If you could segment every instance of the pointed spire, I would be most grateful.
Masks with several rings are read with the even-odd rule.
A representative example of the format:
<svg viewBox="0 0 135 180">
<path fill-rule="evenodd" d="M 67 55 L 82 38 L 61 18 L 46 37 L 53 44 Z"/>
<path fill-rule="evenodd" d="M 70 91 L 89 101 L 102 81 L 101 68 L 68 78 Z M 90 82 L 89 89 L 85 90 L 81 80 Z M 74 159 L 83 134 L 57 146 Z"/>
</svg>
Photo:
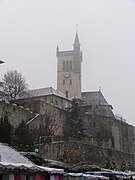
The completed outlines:
<svg viewBox="0 0 135 180">
<path fill-rule="evenodd" d="M 56 53 L 57 57 L 59 53 L 59 46 L 57 44 Z"/>
<path fill-rule="evenodd" d="M 74 43 L 78 43 L 79 44 L 78 31 L 78 24 L 76 24 L 76 32 L 75 39 Z"/>
<path fill-rule="evenodd" d="M 73 46 L 74 44 L 74 51 L 79 52 L 80 50 L 80 46 L 78 34 L 77 29 L 77 25 L 76 27 L 76 31 L 75 40 Z"/>
<path fill-rule="evenodd" d="M 79 40 L 77 31 L 76 30 L 75 42 L 73 43 L 79 43 Z"/>
<path fill-rule="evenodd" d="M 101 92 L 101 86 L 99 86 L 99 92 Z"/>
</svg>

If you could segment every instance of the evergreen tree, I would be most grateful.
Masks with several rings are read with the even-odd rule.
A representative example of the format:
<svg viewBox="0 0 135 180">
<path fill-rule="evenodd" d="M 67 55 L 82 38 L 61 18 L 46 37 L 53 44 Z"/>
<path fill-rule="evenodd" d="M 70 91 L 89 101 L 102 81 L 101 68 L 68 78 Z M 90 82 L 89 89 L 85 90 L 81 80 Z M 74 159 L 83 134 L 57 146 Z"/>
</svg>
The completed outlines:
<svg viewBox="0 0 135 180">
<path fill-rule="evenodd" d="M 36 136 L 36 132 L 35 132 L 32 130 L 30 130 L 26 123 L 23 120 L 16 128 L 14 132 L 14 136 L 13 143 L 15 147 L 19 150 L 26 151 L 30 151 L 34 149 L 34 145 Z"/>
<path fill-rule="evenodd" d="M 0 119 L 0 142 L 6 143 L 10 144 L 11 142 L 12 132 L 13 128 L 9 121 L 7 116 L 3 117 Z"/>
<path fill-rule="evenodd" d="M 85 136 L 84 132 L 85 128 L 84 130 L 83 114 L 78 102 L 77 99 L 73 99 L 72 104 L 72 106 L 73 107 L 69 108 L 67 116 L 67 124 L 69 125 L 70 129 L 70 135 L 74 138 L 78 140 L 80 140 L 84 138 Z"/>
</svg>

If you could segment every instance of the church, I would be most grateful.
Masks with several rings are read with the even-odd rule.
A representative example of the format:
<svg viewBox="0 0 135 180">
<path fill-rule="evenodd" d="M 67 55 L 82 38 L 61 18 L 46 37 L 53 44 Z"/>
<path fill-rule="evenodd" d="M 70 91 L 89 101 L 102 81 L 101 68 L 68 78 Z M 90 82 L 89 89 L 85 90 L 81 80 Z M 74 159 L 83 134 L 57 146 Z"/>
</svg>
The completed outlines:
<svg viewBox="0 0 135 180">
<path fill-rule="evenodd" d="M 62 158 L 66 148 L 68 147 L 72 152 L 77 151 L 83 156 L 84 160 L 92 164 L 103 165 L 102 163 L 109 160 L 118 164 L 123 162 L 127 162 L 134 160 L 135 152 L 135 128 L 113 114 L 112 107 L 106 100 L 101 91 L 83 92 L 81 87 L 82 81 L 82 73 L 81 69 L 82 63 L 82 52 L 80 48 L 80 45 L 78 33 L 76 31 L 75 39 L 73 45 L 73 49 L 68 51 L 60 51 L 58 45 L 56 50 L 57 62 L 57 90 L 51 87 L 49 87 L 38 89 L 28 90 L 26 94 L 20 97 L 12 102 L 6 102 L 0 101 L 0 117 L 7 116 L 14 127 L 16 127 L 23 119 L 30 128 L 37 129 L 41 132 L 40 139 L 40 145 L 39 150 L 41 155 L 45 158 L 59 160 Z M 67 130 L 66 118 L 67 116 L 67 109 L 72 106 L 73 99 L 77 99 L 80 103 L 79 102 L 80 107 L 83 111 L 83 118 L 85 129 L 85 138 L 82 142 L 74 141 L 71 136 L 70 139 L 64 139 L 65 134 Z M 48 138 L 50 138 L 48 142 Z"/>
<path fill-rule="evenodd" d="M 87 105 L 87 111 L 99 113 L 101 114 L 101 111 L 104 111 L 104 114 L 109 117 L 114 117 L 114 115 L 112 111 L 112 107 L 106 100 L 100 90 L 98 91 L 82 92 L 82 73 L 81 69 L 82 63 L 82 52 L 80 48 L 80 44 L 78 34 L 76 31 L 75 38 L 73 45 L 73 50 L 64 51 L 60 51 L 58 45 L 56 49 L 57 61 L 57 90 L 51 87 L 37 89 L 29 90 L 26 94 L 22 96 L 17 99 L 17 102 L 26 102 L 30 100 L 33 101 L 37 100 L 41 100 L 45 101 L 45 102 L 63 109 L 70 107 L 72 103 L 72 98 L 76 98 L 80 100 L 82 105 L 86 107 Z"/>
<path fill-rule="evenodd" d="M 94 110 L 95 107 L 100 106 L 101 109 L 101 107 L 106 111 L 106 115 L 111 116 L 113 116 L 112 107 L 110 104 L 108 104 L 100 90 L 99 91 L 91 92 L 82 92 L 82 73 L 81 69 L 82 63 L 82 52 L 80 48 L 80 44 L 78 34 L 76 30 L 76 33 L 75 38 L 73 46 L 73 50 L 65 51 L 60 51 L 58 45 L 57 48 L 56 52 L 57 58 L 57 90 L 60 91 L 66 95 L 66 97 L 71 99 L 74 98 L 78 98 L 83 101 L 82 102 L 83 104 L 92 105 Z"/>
<path fill-rule="evenodd" d="M 57 89 L 62 92 L 66 94 L 66 96 L 70 98 L 77 97 L 81 99 L 81 69 L 82 57 L 82 53 L 80 50 L 80 45 L 77 31 L 76 33 L 75 40 L 73 46 L 73 50 L 69 51 L 59 51 L 59 47 L 57 45 Z"/>
</svg>

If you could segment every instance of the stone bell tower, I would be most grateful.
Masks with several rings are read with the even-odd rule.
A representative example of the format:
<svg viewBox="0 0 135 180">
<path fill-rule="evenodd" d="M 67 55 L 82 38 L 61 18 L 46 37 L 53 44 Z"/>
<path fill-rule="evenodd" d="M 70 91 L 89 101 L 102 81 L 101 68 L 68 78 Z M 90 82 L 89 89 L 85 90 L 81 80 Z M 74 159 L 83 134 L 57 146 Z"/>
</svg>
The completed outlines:
<svg viewBox="0 0 135 180">
<path fill-rule="evenodd" d="M 57 83 L 57 90 L 58 90 L 66 94 L 66 96 L 70 98 L 75 97 L 77 97 L 81 99 L 81 69 L 82 57 L 82 53 L 80 50 L 80 45 L 78 35 L 78 34 L 76 31 L 75 40 L 73 46 L 73 50 L 67 51 L 59 51 L 59 47 L 57 46 Z"/>
</svg>

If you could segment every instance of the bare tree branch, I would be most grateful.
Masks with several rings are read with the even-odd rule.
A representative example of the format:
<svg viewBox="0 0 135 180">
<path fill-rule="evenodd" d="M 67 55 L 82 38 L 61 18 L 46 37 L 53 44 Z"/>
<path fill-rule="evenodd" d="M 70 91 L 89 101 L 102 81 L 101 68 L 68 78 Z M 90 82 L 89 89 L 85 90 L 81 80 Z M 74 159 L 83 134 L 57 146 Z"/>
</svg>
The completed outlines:
<svg viewBox="0 0 135 180">
<path fill-rule="evenodd" d="M 25 79 L 22 75 L 23 74 L 19 73 L 15 70 L 9 70 L 11 71 L 7 71 L 7 72 L 4 76 L 1 82 L 0 81 L 1 97 L 5 98 L 9 100 L 14 100 L 18 97 L 22 95 L 28 88 L 28 84 L 27 86 Z"/>
</svg>

